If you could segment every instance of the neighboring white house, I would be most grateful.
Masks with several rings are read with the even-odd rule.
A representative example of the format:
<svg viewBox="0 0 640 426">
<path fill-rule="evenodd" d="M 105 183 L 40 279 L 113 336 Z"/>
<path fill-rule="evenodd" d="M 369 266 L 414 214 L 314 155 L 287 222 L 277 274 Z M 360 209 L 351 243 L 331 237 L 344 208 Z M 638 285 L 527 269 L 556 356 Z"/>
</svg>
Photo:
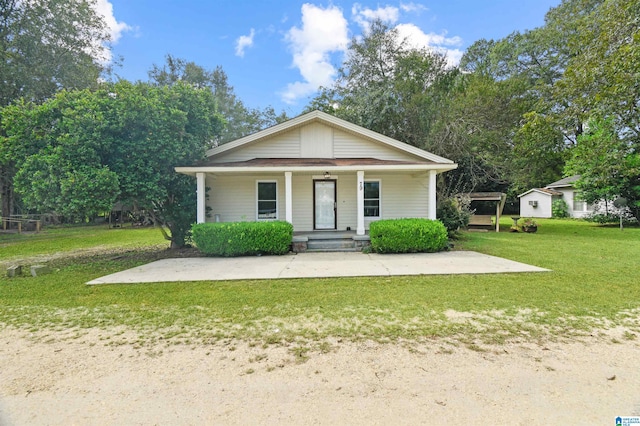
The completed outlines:
<svg viewBox="0 0 640 426">
<path fill-rule="evenodd" d="M 574 188 L 573 184 L 580 178 L 576 175 L 559 180 L 548 185 L 543 188 L 534 188 L 522 194 L 518 195 L 520 199 L 520 216 L 527 217 L 548 218 L 552 217 L 552 204 L 554 200 L 561 199 L 567 203 L 569 217 L 580 218 L 594 211 L 593 205 L 589 204 L 579 198 L 580 192 Z"/>
<path fill-rule="evenodd" d="M 237 140 L 219 146 L 208 151 L 206 160 L 195 165 L 176 167 L 177 172 L 197 176 L 197 222 L 214 221 L 220 222 L 285 220 L 293 224 L 294 231 L 337 230 L 354 230 L 359 235 L 364 235 L 371 222 L 379 219 L 412 217 L 436 219 L 436 174 L 457 168 L 452 161 L 385 136 L 319 111 L 314 111 Z"/>
</svg>

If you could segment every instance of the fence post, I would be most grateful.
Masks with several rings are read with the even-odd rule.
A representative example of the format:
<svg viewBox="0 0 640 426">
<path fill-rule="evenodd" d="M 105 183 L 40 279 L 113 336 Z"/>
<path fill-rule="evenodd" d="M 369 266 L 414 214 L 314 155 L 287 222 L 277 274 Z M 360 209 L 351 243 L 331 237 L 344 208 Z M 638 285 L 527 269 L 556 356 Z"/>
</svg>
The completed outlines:
<svg viewBox="0 0 640 426">
<path fill-rule="evenodd" d="M 21 234 L 22 228 L 22 222 L 20 221 L 18 221 L 18 233 Z"/>
</svg>

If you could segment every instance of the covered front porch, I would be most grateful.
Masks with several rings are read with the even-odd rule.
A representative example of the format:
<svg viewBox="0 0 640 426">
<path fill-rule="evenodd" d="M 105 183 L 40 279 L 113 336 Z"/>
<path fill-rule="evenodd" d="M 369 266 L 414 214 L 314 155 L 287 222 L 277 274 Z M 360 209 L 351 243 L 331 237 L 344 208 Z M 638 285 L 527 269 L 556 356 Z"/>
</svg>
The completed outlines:
<svg viewBox="0 0 640 426">
<path fill-rule="evenodd" d="M 292 223 L 298 239 L 309 238 L 304 233 L 320 231 L 351 232 L 354 236 L 365 237 L 369 224 L 374 220 L 408 217 L 436 218 L 436 174 L 454 167 L 428 162 L 415 162 L 369 159 L 256 159 L 243 162 L 211 164 L 203 167 L 177 168 L 181 172 L 195 175 L 197 182 L 197 222 L 216 221 L 224 222 L 245 221 L 284 220 Z M 354 241 L 364 241 L 369 238 L 362 238 Z"/>
</svg>

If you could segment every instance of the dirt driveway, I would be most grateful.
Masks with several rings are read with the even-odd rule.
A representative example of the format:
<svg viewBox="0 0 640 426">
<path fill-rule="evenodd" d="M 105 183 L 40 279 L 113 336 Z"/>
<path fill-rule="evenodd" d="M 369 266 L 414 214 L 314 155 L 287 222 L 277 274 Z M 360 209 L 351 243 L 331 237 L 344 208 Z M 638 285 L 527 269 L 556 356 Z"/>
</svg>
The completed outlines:
<svg viewBox="0 0 640 426">
<path fill-rule="evenodd" d="M 537 344 L 513 344 L 476 350 L 443 343 L 395 344 L 328 342 L 321 351 L 295 347 L 251 345 L 238 342 L 217 343 L 213 345 L 172 345 L 137 348 L 131 345 L 109 345 L 98 331 L 70 339 L 60 333 L 35 336 L 4 328 L 0 333 L 0 425 L 205 424 L 515 424 L 538 425 L 561 424 L 615 424 L 615 416 L 640 415 L 640 344 L 634 340 L 616 344 L 609 338 L 592 338 L 584 342 Z"/>
</svg>

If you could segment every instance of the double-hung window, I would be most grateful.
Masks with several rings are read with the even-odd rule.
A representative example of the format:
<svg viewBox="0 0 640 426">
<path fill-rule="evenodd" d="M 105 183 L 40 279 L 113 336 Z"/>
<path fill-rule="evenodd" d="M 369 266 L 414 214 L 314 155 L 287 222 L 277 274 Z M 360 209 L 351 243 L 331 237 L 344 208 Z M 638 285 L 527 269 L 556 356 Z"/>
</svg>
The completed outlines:
<svg viewBox="0 0 640 426">
<path fill-rule="evenodd" d="M 257 220 L 278 220 L 277 197 L 277 181 L 257 181 Z"/>
<path fill-rule="evenodd" d="M 380 194 L 380 182 L 381 181 L 377 180 L 364 181 L 364 217 L 375 218 L 379 218 L 380 216 L 381 197 Z"/>
</svg>

